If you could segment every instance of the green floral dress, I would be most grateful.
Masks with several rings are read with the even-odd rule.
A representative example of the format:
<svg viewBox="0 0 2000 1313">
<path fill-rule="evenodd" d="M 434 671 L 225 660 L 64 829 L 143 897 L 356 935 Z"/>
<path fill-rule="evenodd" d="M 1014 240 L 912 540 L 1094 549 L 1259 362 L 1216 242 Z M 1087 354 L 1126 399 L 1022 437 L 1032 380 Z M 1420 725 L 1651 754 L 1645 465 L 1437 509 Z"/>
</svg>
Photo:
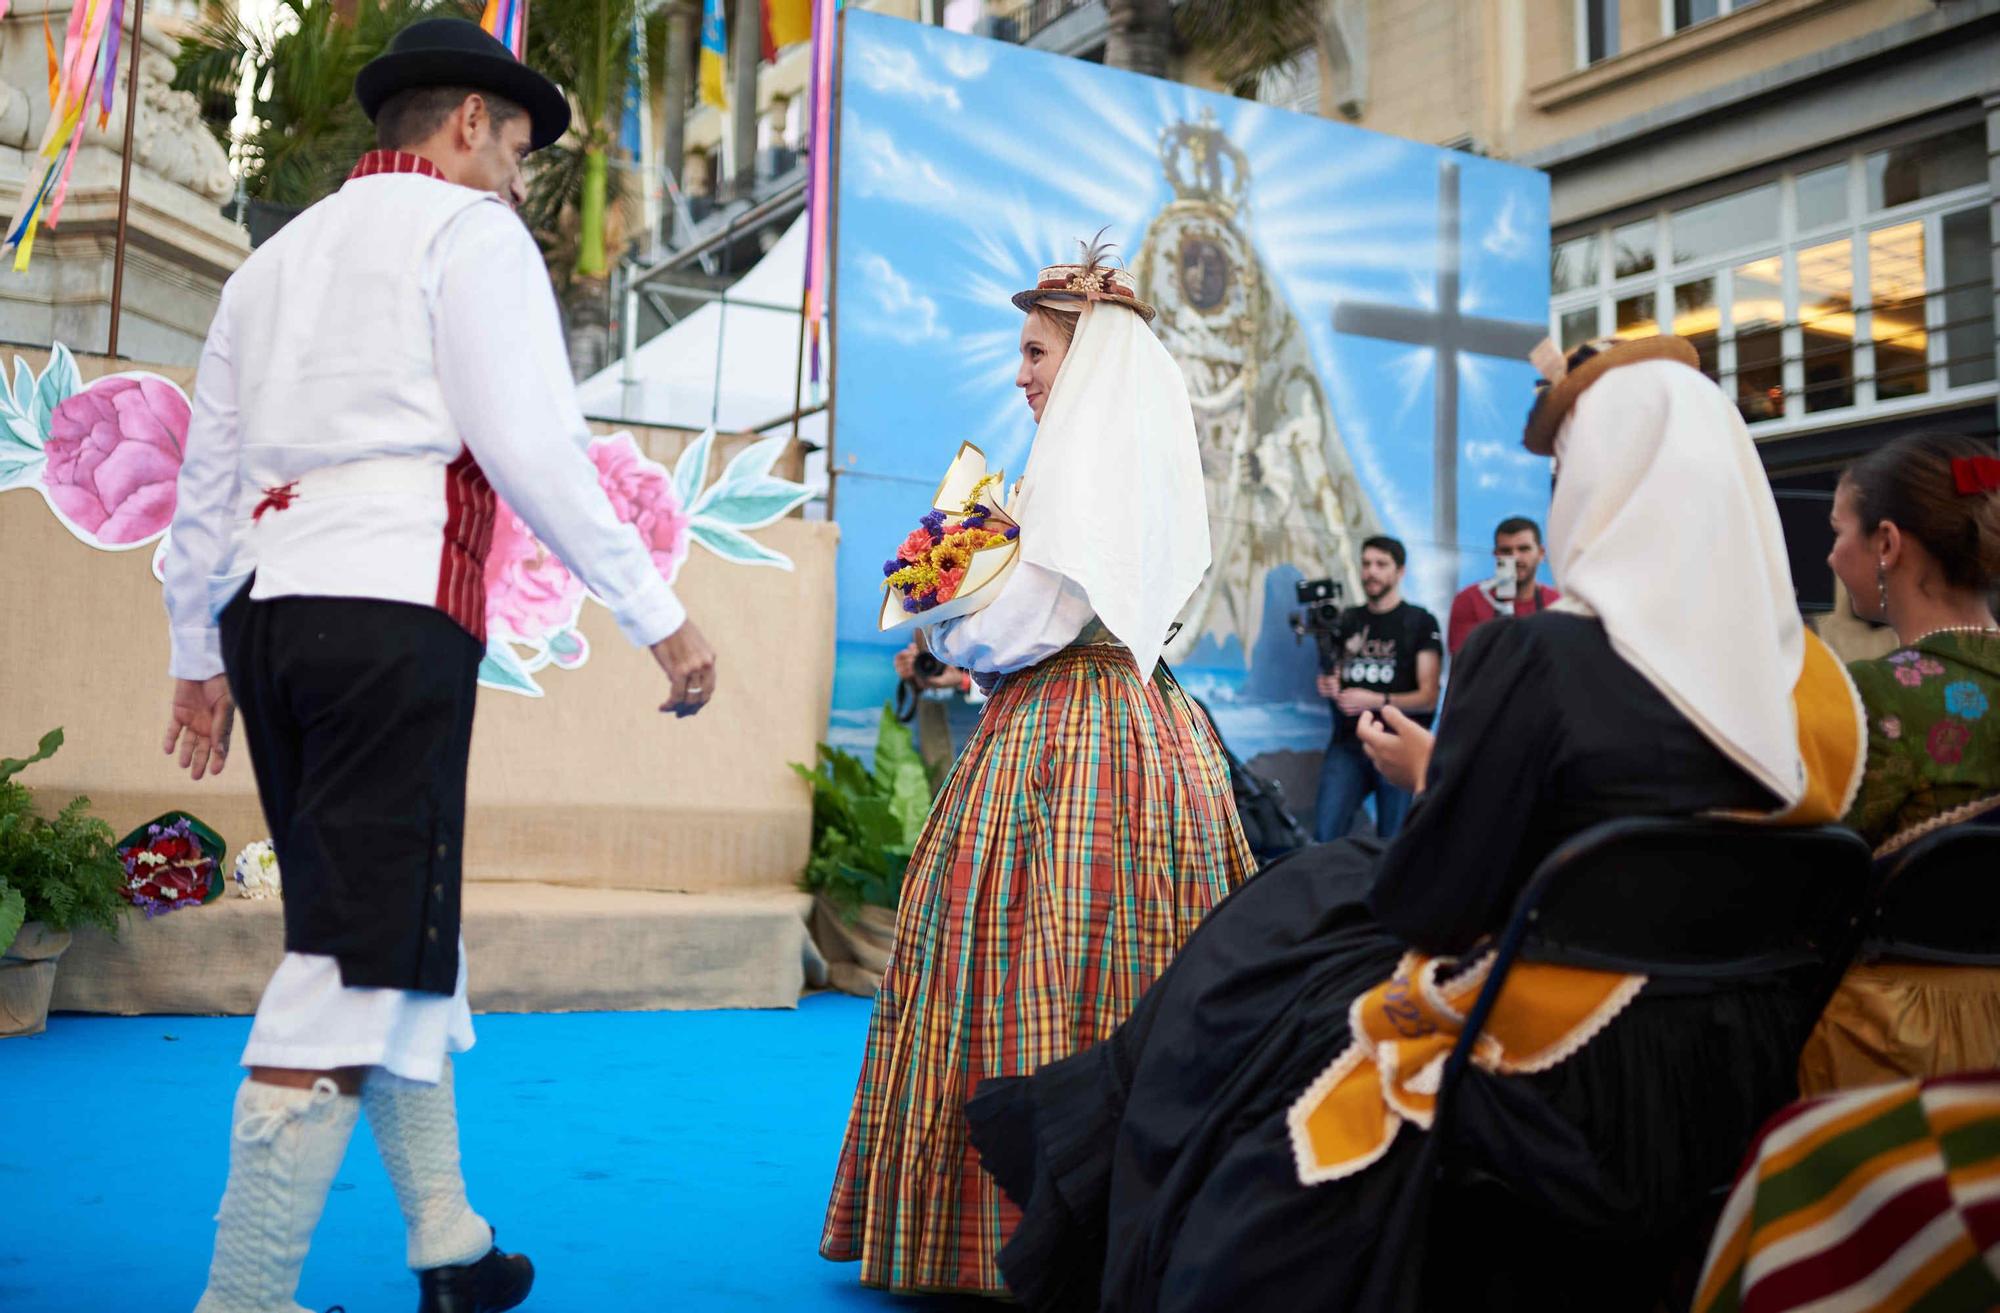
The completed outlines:
<svg viewBox="0 0 2000 1313">
<path fill-rule="evenodd" d="M 1846 820 L 1874 846 L 1955 809 L 2000 793 L 2000 658 L 2000 635 L 1972 632 L 1937 633 L 1879 659 L 1854 663 L 1849 667 L 1865 706 L 1870 734 L 1863 784 Z"/>
<path fill-rule="evenodd" d="M 1930 823 L 1959 819 L 1956 813 L 2000 796 L 2000 650 L 2000 634 L 1938 633 L 1881 658 L 1848 666 L 1865 704 L 1869 738 L 1864 780 L 1846 821 L 1879 849 Z M 1801 1092 L 1810 1095 L 1912 1077 L 1927 1078 L 2000 1067 L 2000 970 L 1885 960 L 1853 963 L 1804 1048 L 1798 1070 Z M 2000 806 L 1982 819 L 2000 819 Z"/>
</svg>

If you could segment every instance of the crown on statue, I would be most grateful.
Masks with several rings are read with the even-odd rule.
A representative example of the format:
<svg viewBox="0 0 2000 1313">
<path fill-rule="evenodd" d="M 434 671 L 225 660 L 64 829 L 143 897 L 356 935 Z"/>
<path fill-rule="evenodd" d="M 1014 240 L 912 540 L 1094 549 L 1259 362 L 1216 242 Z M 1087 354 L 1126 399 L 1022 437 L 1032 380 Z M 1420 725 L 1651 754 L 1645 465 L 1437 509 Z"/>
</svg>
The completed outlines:
<svg viewBox="0 0 2000 1313">
<path fill-rule="evenodd" d="M 1160 155 L 1165 175 L 1179 198 L 1215 201 L 1233 210 L 1241 208 L 1247 198 L 1249 175 L 1248 157 L 1220 129 L 1211 110 L 1204 108 L 1197 122 L 1183 121 L 1160 129 Z"/>
</svg>

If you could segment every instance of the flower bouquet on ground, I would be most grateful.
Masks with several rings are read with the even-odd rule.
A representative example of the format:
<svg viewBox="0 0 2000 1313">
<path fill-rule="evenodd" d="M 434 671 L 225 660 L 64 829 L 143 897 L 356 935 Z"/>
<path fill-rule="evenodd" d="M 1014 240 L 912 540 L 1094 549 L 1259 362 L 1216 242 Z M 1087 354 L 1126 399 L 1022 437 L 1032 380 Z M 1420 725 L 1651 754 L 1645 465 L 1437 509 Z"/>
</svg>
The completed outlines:
<svg viewBox="0 0 2000 1313">
<path fill-rule="evenodd" d="M 963 445 L 948 470 L 929 511 L 883 566 L 885 593 L 879 628 L 884 632 L 909 623 L 933 624 L 973 613 L 991 601 L 1019 558 L 1019 526 L 999 507 L 1004 474 L 987 472 L 985 453 L 969 443 Z"/>
<path fill-rule="evenodd" d="M 251 899 L 269 899 L 281 896 L 281 876 L 273 844 L 270 840 L 260 840 L 247 845 L 237 856 L 232 873 L 232 883 L 235 896 Z"/>
<path fill-rule="evenodd" d="M 221 862 L 227 848 L 218 834 L 197 819 L 183 812 L 171 812 L 139 827 L 122 839 L 117 851 L 126 874 L 123 898 L 143 910 L 149 919 L 167 912 L 212 901 L 222 893 Z"/>
</svg>

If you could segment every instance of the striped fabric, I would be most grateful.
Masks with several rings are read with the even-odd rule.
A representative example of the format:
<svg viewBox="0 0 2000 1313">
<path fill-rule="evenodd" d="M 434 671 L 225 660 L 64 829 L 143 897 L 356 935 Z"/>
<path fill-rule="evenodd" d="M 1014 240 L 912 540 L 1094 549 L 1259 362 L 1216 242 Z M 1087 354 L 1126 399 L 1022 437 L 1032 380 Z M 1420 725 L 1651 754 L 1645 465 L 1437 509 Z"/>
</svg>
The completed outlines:
<svg viewBox="0 0 2000 1313">
<path fill-rule="evenodd" d="M 348 176 L 349 180 L 383 174 L 412 173 L 442 181 L 446 180 L 441 170 L 428 158 L 405 151 L 375 150 L 362 154 Z"/>
<path fill-rule="evenodd" d="M 435 604 L 482 644 L 486 639 L 486 594 L 484 571 L 496 517 L 496 495 L 470 451 L 465 450 L 444 469 L 447 511 Z"/>
<path fill-rule="evenodd" d="M 906 1291 L 1004 1291 L 995 1258 L 1019 1215 L 981 1170 L 968 1141 L 963 1105 L 985 1077 L 1023 1075 L 1106 1037 L 1129 1012 L 1209 909 L 1255 870 L 1234 810 L 1226 762 L 1204 719 L 1163 667 L 1151 685 L 1141 683 L 1128 652 L 1113 646 L 1074 646 L 1001 684 L 936 802 L 905 877 L 892 956 L 879 991 L 820 1245 L 827 1259 L 861 1262 L 864 1284 Z"/>
<path fill-rule="evenodd" d="M 1719 1222 L 1695 1305 L 1697 1313 L 1739 1313 L 1907 1311 L 1914 1313 L 1963 1313 L 2000 1308 L 2000 1072 L 1870 1087 L 1793 1104 L 1766 1128 Z"/>
</svg>

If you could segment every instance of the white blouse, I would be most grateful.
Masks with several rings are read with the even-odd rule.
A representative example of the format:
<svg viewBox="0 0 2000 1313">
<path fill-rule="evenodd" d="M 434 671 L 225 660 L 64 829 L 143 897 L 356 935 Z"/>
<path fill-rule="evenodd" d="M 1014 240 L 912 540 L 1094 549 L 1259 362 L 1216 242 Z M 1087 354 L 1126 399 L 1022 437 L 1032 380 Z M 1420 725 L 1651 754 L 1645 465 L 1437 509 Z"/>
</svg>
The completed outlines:
<svg viewBox="0 0 2000 1313">
<path fill-rule="evenodd" d="M 1096 615 L 1082 588 L 1062 575 L 1026 562 L 1018 563 L 992 602 L 977 612 L 930 627 L 926 632 L 930 650 L 947 664 L 979 673 L 1009 673 L 1034 665 L 1072 643 Z"/>
</svg>

